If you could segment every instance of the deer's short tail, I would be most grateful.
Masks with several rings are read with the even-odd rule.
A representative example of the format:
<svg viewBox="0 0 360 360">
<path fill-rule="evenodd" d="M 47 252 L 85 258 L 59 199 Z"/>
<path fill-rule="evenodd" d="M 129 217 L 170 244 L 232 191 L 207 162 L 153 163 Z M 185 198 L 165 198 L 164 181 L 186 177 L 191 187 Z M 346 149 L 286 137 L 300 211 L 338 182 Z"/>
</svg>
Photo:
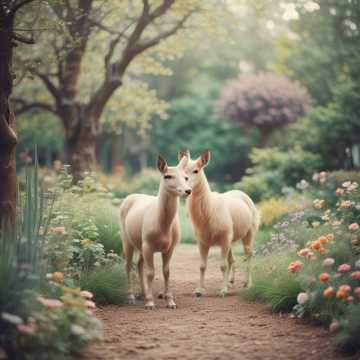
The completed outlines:
<svg viewBox="0 0 360 360">
<path fill-rule="evenodd" d="M 258 231 L 260 225 L 261 219 L 260 214 L 256 207 L 254 203 L 248 195 L 244 193 L 242 193 L 242 195 L 243 199 L 248 206 L 251 212 L 252 216 L 251 230 L 253 235 Z"/>
</svg>

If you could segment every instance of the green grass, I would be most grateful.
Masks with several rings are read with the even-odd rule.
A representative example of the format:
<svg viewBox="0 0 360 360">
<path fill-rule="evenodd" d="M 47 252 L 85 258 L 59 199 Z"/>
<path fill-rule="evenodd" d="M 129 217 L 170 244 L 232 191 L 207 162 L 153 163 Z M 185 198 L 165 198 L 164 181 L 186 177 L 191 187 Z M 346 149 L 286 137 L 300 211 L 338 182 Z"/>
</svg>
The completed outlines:
<svg viewBox="0 0 360 360">
<path fill-rule="evenodd" d="M 120 218 L 118 209 L 107 202 L 103 202 L 99 201 L 96 208 L 96 212 L 93 213 L 94 221 L 99 233 L 99 241 L 104 247 L 106 252 L 109 252 L 111 250 L 119 254 L 122 252 L 122 244 L 119 233 L 119 224 Z"/>
<path fill-rule="evenodd" d="M 253 282 L 252 287 L 241 292 L 240 297 L 247 300 L 257 300 L 266 304 L 274 311 L 291 311 L 293 307 L 297 302 L 296 298 L 301 289 L 300 283 L 295 278 L 293 274 L 288 273 L 287 269 L 290 262 L 294 260 L 293 256 L 286 254 L 281 255 L 272 255 L 261 257 L 255 259 L 252 270 L 252 278 Z"/>
<path fill-rule="evenodd" d="M 182 203 L 181 204 L 179 210 L 180 223 L 181 229 L 181 242 L 184 243 L 189 243 L 194 244 L 196 243 L 196 239 L 195 235 L 193 231 L 190 217 L 187 212 L 186 205 Z"/>
<path fill-rule="evenodd" d="M 107 266 L 98 268 L 88 273 L 84 273 L 80 278 L 80 284 L 81 289 L 91 291 L 94 295 L 94 300 L 98 305 L 119 304 L 124 303 L 126 299 L 127 288 L 126 287 L 126 276 L 122 265 L 118 264 Z"/>
</svg>

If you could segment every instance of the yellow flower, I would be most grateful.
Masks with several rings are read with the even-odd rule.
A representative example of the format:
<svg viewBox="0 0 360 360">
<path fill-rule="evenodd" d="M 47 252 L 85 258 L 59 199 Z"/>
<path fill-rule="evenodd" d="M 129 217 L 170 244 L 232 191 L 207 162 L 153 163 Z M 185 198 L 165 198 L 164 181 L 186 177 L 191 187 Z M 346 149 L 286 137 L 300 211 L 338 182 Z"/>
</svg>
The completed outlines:
<svg viewBox="0 0 360 360">
<path fill-rule="evenodd" d="M 325 201 L 326 200 L 316 199 L 313 202 L 313 204 L 316 209 L 320 209 L 323 208 Z"/>
<path fill-rule="evenodd" d="M 93 241 L 89 239 L 84 239 L 83 241 L 82 239 L 82 244 L 85 246 L 89 246 L 93 244 Z"/>
</svg>

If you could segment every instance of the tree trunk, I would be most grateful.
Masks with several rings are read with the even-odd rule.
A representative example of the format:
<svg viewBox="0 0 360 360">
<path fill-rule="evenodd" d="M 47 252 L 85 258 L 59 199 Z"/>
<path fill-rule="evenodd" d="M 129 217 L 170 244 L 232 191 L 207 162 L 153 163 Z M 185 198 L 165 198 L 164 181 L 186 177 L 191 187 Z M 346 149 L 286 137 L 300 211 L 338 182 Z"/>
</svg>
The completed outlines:
<svg viewBox="0 0 360 360">
<path fill-rule="evenodd" d="M 267 147 L 269 144 L 270 137 L 272 132 L 273 128 L 267 127 L 259 127 L 260 135 L 260 147 L 263 148 Z"/>
<path fill-rule="evenodd" d="M 74 105 L 74 108 L 67 112 L 67 121 L 62 122 L 69 125 L 65 129 L 66 158 L 69 165 L 71 165 L 71 171 L 74 183 L 77 183 L 82 177 L 84 172 L 89 171 L 96 171 L 96 141 L 98 133 L 98 120 L 91 114 L 90 114 L 79 105 Z"/>
<path fill-rule="evenodd" d="M 15 117 L 11 107 L 9 99 L 12 91 L 13 82 L 12 75 L 12 62 L 13 48 L 14 44 L 11 39 L 12 29 L 12 20 L 0 19 L 0 110 L 0 199 L 0 227 L 3 221 L 8 221 L 15 222 L 16 214 L 17 187 L 16 166 L 16 159 L 15 154 L 17 141 L 17 137 L 15 131 Z"/>
</svg>

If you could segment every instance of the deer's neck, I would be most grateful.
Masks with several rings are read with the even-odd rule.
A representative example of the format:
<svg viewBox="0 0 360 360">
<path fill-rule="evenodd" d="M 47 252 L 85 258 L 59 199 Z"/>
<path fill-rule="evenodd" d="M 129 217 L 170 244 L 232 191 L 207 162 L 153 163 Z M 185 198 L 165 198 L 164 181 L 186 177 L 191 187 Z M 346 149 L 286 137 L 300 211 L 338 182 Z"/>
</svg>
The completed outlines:
<svg viewBox="0 0 360 360">
<path fill-rule="evenodd" d="M 199 226 L 203 223 L 207 223 L 210 216 L 211 210 L 210 204 L 211 200 L 211 191 L 210 186 L 204 173 L 201 174 L 201 180 L 192 190 L 192 194 L 189 200 L 189 208 L 191 216 L 195 224 Z"/>
<path fill-rule="evenodd" d="M 158 218 L 159 228 L 162 233 L 168 233 L 170 229 L 175 217 L 177 213 L 178 205 L 179 200 L 178 197 L 164 190 L 162 186 L 160 185 L 158 196 Z"/>
</svg>

